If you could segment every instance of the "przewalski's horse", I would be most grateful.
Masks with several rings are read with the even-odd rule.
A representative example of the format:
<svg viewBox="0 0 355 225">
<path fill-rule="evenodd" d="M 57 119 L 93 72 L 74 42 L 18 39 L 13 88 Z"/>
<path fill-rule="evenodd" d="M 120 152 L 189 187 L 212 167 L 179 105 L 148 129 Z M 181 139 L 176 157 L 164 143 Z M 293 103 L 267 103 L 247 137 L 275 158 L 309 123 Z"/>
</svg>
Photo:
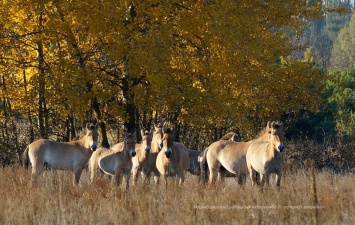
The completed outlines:
<svg viewBox="0 0 355 225">
<path fill-rule="evenodd" d="M 167 188 L 167 176 L 173 176 L 171 177 L 177 176 L 179 179 L 179 185 L 183 184 L 185 177 L 185 173 L 187 172 L 190 163 L 189 158 L 189 154 L 187 148 L 183 144 L 179 143 L 173 143 L 173 137 L 171 128 L 167 128 L 164 132 L 163 141 L 163 146 L 157 157 L 156 166 L 160 173 L 162 177 L 164 183 Z"/>
<path fill-rule="evenodd" d="M 86 133 L 82 137 L 70 142 L 58 142 L 47 139 L 42 139 L 35 141 L 28 145 L 24 153 L 24 158 L 25 166 L 27 167 L 29 161 L 32 166 L 32 181 L 36 182 L 37 176 L 41 174 L 44 166 L 46 164 L 53 169 L 68 169 L 73 171 L 74 175 L 74 184 L 78 184 L 83 170 L 87 164 L 93 152 L 97 149 L 98 135 L 97 125 L 90 124 L 86 124 Z"/>
<path fill-rule="evenodd" d="M 155 183 L 158 184 L 159 180 L 160 174 L 156 166 L 156 160 L 159 152 L 160 152 L 163 145 L 163 130 L 165 126 L 164 124 L 163 128 L 159 123 L 157 126 L 153 124 L 154 129 L 152 138 L 150 154 L 148 156 L 148 167 L 145 178 L 144 177 L 145 181 L 150 182 L 150 174 L 153 173 Z"/>
<path fill-rule="evenodd" d="M 194 175 L 200 175 L 201 171 L 200 170 L 200 164 L 198 160 L 198 159 L 201 153 L 201 151 L 194 150 L 190 149 L 188 149 L 190 163 L 189 165 L 188 172 L 189 172 Z"/>
<path fill-rule="evenodd" d="M 152 133 L 148 131 L 145 131 L 141 130 L 142 142 L 143 143 L 138 144 L 137 143 L 135 147 L 136 151 L 136 157 L 132 157 L 132 167 L 133 185 L 135 185 L 138 179 L 138 176 L 141 171 L 143 172 L 145 181 L 149 178 L 148 174 L 150 169 L 149 156 L 151 148 L 152 137 Z"/>
<path fill-rule="evenodd" d="M 242 185 L 243 179 L 248 172 L 246 161 L 246 153 L 248 148 L 254 141 L 259 140 L 268 140 L 268 134 L 266 129 L 263 129 L 256 138 L 248 142 L 238 142 L 227 140 L 220 140 L 213 143 L 207 148 L 204 150 L 204 154 L 200 161 L 203 165 L 207 160 L 209 171 L 209 185 L 214 184 L 218 176 L 221 176 L 220 171 L 221 166 L 231 173 L 238 175 L 238 182 Z"/>
<path fill-rule="evenodd" d="M 98 148 L 95 152 L 94 151 L 90 159 L 88 164 L 88 168 L 90 173 L 90 181 L 93 182 L 96 176 L 102 176 L 105 174 L 100 168 L 98 164 L 99 159 L 104 158 L 102 157 L 110 155 L 116 152 L 120 152 L 124 150 L 125 144 L 125 142 L 119 142 L 114 145 L 109 149 L 102 147 Z"/>
<path fill-rule="evenodd" d="M 271 173 L 276 173 L 276 183 L 279 188 L 280 185 L 281 173 L 282 153 L 285 147 L 283 140 L 284 138 L 283 123 L 279 122 L 272 122 L 270 125 L 269 121 L 266 128 L 267 132 L 268 140 L 266 141 L 262 140 L 254 141 L 249 147 L 246 155 L 247 165 L 252 183 L 253 186 L 255 182 L 255 174 L 257 171 L 260 175 L 261 183 L 262 188 L 266 180 L 267 185 L 269 185 L 269 177 Z"/>
<path fill-rule="evenodd" d="M 128 189 L 132 166 L 132 157 L 135 157 L 136 153 L 135 148 L 135 140 L 132 134 L 128 133 L 125 137 L 123 144 L 124 147 L 122 151 L 117 151 L 117 149 L 113 150 L 107 150 L 108 152 L 111 151 L 112 154 L 106 153 L 99 157 L 98 164 L 100 168 L 103 172 L 107 174 L 115 177 L 115 182 L 118 186 L 121 184 L 123 175 L 124 175 L 126 183 L 126 189 Z"/>
<path fill-rule="evenodd" d="M 199 163 L 199 168 L 198 168 L 200 176 L 199 179 L 202 183 L 206 183 L 207 179 L 207 175 L 208 175 L 207 171 L 208 169 L 208 165 L 206 161 L 207 160 L 203 161 L 203 156 L 208 149 L 207 147 L 205 150 L 199 152 L 199 154 L 197 160 Z M 224 177 L 235 177 L 238 175 L 232 173 L 227 170 L 222 166 L 221 166 L 218 174 L 218 178 L 223 181 Z M 238 133 L 230 132 L 226 134 L 219 140 L 233 141 L 236 142 L 240 141 Z M 238 176 L 239 178 L 238 182 L 239 182 L 241 185 L 243 176 Z"/>
</svg>

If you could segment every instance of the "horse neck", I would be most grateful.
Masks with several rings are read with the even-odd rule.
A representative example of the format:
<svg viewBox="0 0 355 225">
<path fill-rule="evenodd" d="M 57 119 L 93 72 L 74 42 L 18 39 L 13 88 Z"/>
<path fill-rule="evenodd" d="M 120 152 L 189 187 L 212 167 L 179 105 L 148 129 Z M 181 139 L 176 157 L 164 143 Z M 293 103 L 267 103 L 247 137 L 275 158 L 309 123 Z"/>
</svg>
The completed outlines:
<svg viewBox="0 0 355 225">
<path fill-rule="evenodd" d="M 146 158 L 146 154 L 147 156 L 144 145 L 142 144 L 144 143 L 141 143 L 139 148 L 136 149 L 137 153 L 137 157 L 138 155 L 140 159 L 142 159 Z"/>
<path fill-rule="evenodd" d="M 157 138 L 155 135 L 152 140 L 151 147 L 151 153 L 158 153 L 160 150 L 157 142 Z"/>
<path fill-rule="evenodd" d="M 75 143 L 85 148 L 85 149 L 89 149 L 90 147 L 88 143 L 86 141 L 86 135 L 83 136 L 83 137 L 78 140 L 72 141 Z"/>
<path fill-rule="evenodd" d="M 168 148 L 169 146 L 172 150 L 175 149 L 175 145 L 172 139 L 173 138 L 168 138 L 167 142 Z"/>
<path fill-rule="evenodd" d="M 272 140 L 270 141 L 268 141 L 268 145 L 266 150 L 267 152 L 267 158 L 270 160 L 275 157 L 276 152 L 274 144 L 274 141 Z"/>
<path fill-rule="evenodd" d="M 269 132 L 268 134 L 267 129 L 264 128 L 254 140 L 263 141 L 268 141 L 269 143 Z"/>
<path fill-rule="evenodd" d="M 131 155 L 129 155 L 129 150 L 126 145 L 126 139 L 124 139 L 123 144 L 123 150 L 122 151 L 125 158 L 127 158 Z"/>
</svg>

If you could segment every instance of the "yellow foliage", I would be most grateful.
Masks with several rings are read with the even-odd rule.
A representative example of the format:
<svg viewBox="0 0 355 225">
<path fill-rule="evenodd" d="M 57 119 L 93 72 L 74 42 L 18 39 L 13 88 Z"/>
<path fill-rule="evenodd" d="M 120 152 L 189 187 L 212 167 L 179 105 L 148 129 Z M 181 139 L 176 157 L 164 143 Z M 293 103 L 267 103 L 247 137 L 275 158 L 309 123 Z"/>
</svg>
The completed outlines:
<svg viewBox="0 0 355 225">
<path fill-rule="evenodd" d="M 252 1 L 246 0 L 236 1 L 135 1 L 131 3 L 127 1 L 41 1 L 35 0 L 23 2 L 19 0 L 1 2 L 1 32 L 9 37 L 1 40 L 1 47 L 9 49 L 3 53 L 7 59 L 1 65 L 1 71 L 11 76 L 7 78 L 10 86 L 5 96 L 14 98 L 14 106 L 21 108 L 36 108 L 33 104 L 38 96 L 39 74 L 44 73 L 45 81 L 45 94 L 47 106 L 63 117 L 69 114 L 82 115 L 91 107 L 92 99 L 97 99 L 105 118 L 115 117 L 126 118 L 125 105 L 133 102 L 140 111 L 173 112 L 180 112 L 179 120 L 193 124 L 211 123 L 215 124 L 224 123 L 226 118 L 230 118 L 240 126 L 249 127 L 253 119 L 265 121 L 270 118 L 277 118 L 285 113 L 298 110 L 304 107 L 315 109 L 316 103 L 317 93 L 313 92 L 321 75 L 313 66 L 311 61 L 293 61 L 288 59 L 280 63 L 276 63 L 279 58 L 286 59 L 292 49 L 289 40 L 290 32 L 302 32 L 305 21 L 318 16 L 322 9 L 321 1 L 294 0 L 282 1 Z M 42 43 L 43 47 L 44 64 L 39 68 L 38 46 Z M 5 70 L 10 66 L 14 71 Z M 26 83 L 22 78 L 26 74 Z"/>
</svg>

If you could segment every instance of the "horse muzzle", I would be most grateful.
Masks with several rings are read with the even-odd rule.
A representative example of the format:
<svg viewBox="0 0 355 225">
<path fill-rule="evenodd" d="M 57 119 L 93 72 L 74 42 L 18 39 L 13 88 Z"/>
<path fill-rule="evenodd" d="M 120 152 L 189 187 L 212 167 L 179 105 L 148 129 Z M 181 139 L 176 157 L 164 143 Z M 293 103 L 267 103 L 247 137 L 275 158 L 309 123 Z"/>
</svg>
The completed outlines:
<svg viewBox="0 0 355 225">
<path fill-rule="evenodd" d="M 135 157 L 136 153 L 136 152 L 133 148 L 131 151 L 130 149 L 130 153 L 131 157 Z"/>
<path fill-rule="evenodd" d="M 91 150 L 94 151 L 97 149 L 97 144 L 95 143 L 93 143 L 90 147 Z"/>
<path fill-rule="evenodd" d="M 169 149 L 168 149 L 164 152 L 167 158 L 170 158 L 172 153 L 172 151 L 170 147 Z"/>
<path fill-rule="evenodd" d="M 281 144 L 278 146 L 279 151 L 282 152 L 283 152 L 283 151 L 285 147 L 283 143 L 279 143 Z"/>
<path fill-rule="evenodd" d="M 145 151 L 148 155 L 150 152 L 150 146 L 148 146 L 145 148 Z"/>
</svg>

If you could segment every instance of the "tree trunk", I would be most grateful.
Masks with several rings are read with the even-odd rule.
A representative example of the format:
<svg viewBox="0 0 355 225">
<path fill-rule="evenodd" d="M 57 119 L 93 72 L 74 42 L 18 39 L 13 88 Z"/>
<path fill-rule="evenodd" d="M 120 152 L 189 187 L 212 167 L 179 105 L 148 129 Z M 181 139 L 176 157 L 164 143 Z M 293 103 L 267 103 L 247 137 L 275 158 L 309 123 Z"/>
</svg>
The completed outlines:
<svg viewBox="0 0 355 225">
<path fill-rule="evenodd" d="M 38 59 L 37 57 L 38 63 L 39 74 L 38 77 L 38 101 L 37 105 L 38 109 L 38 121 L 40 136 L 42 138 L 48 138 L 48 137 L 45 124 L 45 119 L 47 116 L 45 115 L 47 111 L 45 101 L 46 101 L 45 96 L 45 84 L 46 86 L 45 80 L 44 59 L 44 58 L 43 44 L 39 33 L 39 38 L 37 41 L 37 49 Z M 43 15 L 42 9 L 38 17 L 38 30 L 42 30 L 43 24 L 42 25 L 43 21 L 42 15 Z"/>
<path fill-rule="evenodd" d="M 100 104 L 94 96 L 91 100 L 92 108 L 96 116 L 96 118 L 99 122 L 99 129 L 100 135 L 102 139 L 101 145 L 104 147 L 109 147 L 108 139 L 107 138 L 106 127 L 105 122 L 102 121 L 100 108 Z M 66 25 L 66 32 L 68 36 L 68 40 L 71 45 L 75 51 L 75 56 L 78 57 L 78 62 L 80 67 L 83 71 L 85 75 L 86 76 L 87 76 L 87 72 L 86 68 L 85 59 L 83 56 L 82 52 L 81 52 L 77 43 L 74 35 L 70 27 Z M 56 8 L 60 18 L 63 23 L 66 23 L 64 16 L 64 15 L 58 4 L 58 1 L 53 2 Z M 92 86 L 89 82 L 86 86 L 86 90 L 89 94 L 91 91 Z"/>
<path fill-rule="evenodd" d="M 134 94 L 129 92 L 131 85 L 127 77 L 126 75 L 122 80 L 122 83 L 123 95 L 126 100 L 126 106 L 125 104 L 126 112 L 128 115 L 128 120 L 125 121 L 124 124 L 125 129 L 130 133 L 134 133 L 135 131 L 135 125 L 136 107 L 134 103 Z"/>
<path fill-rule="evenodd" d="M 101 121 L 102 117 L 100 109 L 100 105 L 95 98 L 94 101 L 92 105 L 94 111 L 97 119 L 98 121 L 99 129 L 101 140 L 101 146 L 107 148 L 109 148 L 110 147 L 108 141 L 107 135 L 105 122 Z"/>
</svg>

